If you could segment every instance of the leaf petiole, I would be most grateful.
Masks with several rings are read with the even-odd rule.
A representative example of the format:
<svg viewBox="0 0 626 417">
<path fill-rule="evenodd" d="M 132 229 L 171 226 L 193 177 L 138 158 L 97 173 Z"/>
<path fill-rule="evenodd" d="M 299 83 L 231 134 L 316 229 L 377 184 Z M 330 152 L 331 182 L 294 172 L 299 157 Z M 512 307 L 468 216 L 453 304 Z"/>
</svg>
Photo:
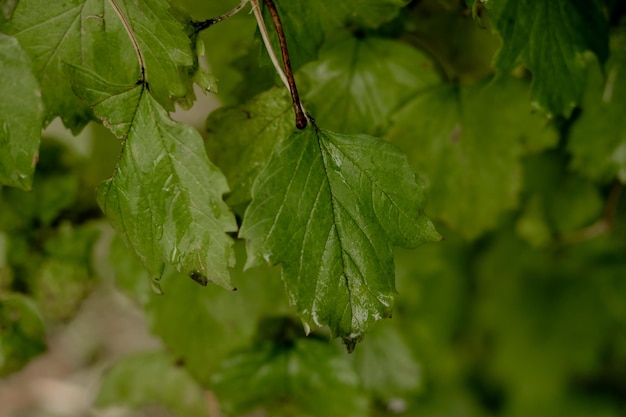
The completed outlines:
<svg viewBox="0 0 626 417">
<path fill-rule="evenodd" d="M 224 14 L 204 21 L 198 22 L 191 22 L 195 29 L 194 33 L 199 33 L 199 32 L 208 28 L 215 24 L 223 21 L 233 16 L 243 9 L 251 0 L 242 0 L 236 7 Z"/>
</svg>

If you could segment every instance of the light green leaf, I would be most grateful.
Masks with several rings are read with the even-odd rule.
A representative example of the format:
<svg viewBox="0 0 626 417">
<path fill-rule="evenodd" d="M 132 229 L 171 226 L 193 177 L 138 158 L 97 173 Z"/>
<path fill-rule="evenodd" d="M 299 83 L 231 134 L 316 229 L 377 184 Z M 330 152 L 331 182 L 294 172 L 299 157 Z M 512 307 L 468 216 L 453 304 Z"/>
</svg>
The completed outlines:
<svg viewBox="0 0 626 417">
<path fill-rule="evenodd" d="M 355 351 L 353 356 L 356 369 L 360 377 L 362 386 L 379 399 L 387 402 L 417 390 L 421 384 L 421 368 L 398 331 L 389 326 L 378 326 L 370 332 L 362 345 Z"/>
<path fill-rule="evenodd" d="M 280 141 L 286 138 L 295 128 L 295 124 L 291 101 L 287 90 L 282 87 L 277 87 L 259 95 L 243 105 L 232 107 L 221 108 L 211 113 L 207 121 L 207 129 L 210 134 L 208 145 L 209 154 L 214 162 L 221 167 L 225 174 L 232 190 L 226 200 L 229 205 L 242 214 L 251 198 L 251 188 L 256 177 L 268 161 L 274 146 Z"/>
<path fill-rule="evenodd" d="M 593 179 L 606 182 L 617 176 L 622 183 L 626 183 L 626 119 L 623 114 L 626 104 L 626 31 L 621 29 L 612 39 L 612 55 L 607 65 L 605 79 L 599 68 L 595 67 L 590 71 L 589 84 L 583 100 L 581 115 L 572 128 L 568 144 L 568 150 L 573 154 L 572 167 Z"/>
<path fill-rule="evenodd" d="M 41 84 L 46 111 L 44 125 L 60 114 L 66 126 L 78 131 L 90 118 L 90 111 L 78 98 L 71 94 L 70 81 L 63 71 L 64 64 L 79 65 L 94 71 L 113 83 L 128 84 L 140 80 L 141 74 L 137 52 L 129 34 L 135 39 L 145 66 L 145 76 L 154 97 L 168 110 L 174 110 L 172 99 L 184 100 L 190 93 L 190 76 L 194 71 L 194 58 L 190 40 L 184 32 L 184 26 L 169 13 L 169 4 L 164 0 L 151 0 L 139 2 L 127 0 L 75 0 L 64 2 L 51 2 L 40 0 L 21 0 L 9 22 L 2 26 L 2 30 L 16 37 L 33 61 L 34 72 Z"/>
<path fill-rule="evenodd" d="M 271 416 L 301 416 L 314 417 L 343 416 L 354 417 L 367 415 L 367 399 L 359 389 L 359 381 L 346 356 L 337 351 L 333 346 L 315 339 L 299 338 L 283 346 L 263 343 L 234 354 L 223 363 L 222 367 L 213 378 L 213 386 L 224 411 L 230 415 L 238 415 L 261 408 L 266 409 Z"/>
<path fill-rule="evenodd" d="M 103 210 L 127 245 L 136 252 L 154 279 L 160 278 L 165 264 L 172 264 L 181 272 L 204 284 L 210 281 L 231 289 L 228 267 L 234 265 L 233 240 L 225 233 L 237 231 L 237 226 L 234 217 L 220 197 L 229 190 L 224 176 L 207 158 L 201 136 L 190 126 L 172 121 L 166 112 L 141 85 L 102 101 L 93 108 L 96 114 L 121 116 L 119 120 L 109 120 L 110 125 L 128 128 L 119 164 L 113 177 L 98 187 L 98 201 Z"/>
<path fill-rule="evenodd" d="M 360 39 L 349 36 L 330 44 L 321 51 L 319 61 L 306 66 L 303 71 L 308 89 L 305 103 L 316 117 L 318 121 L 331 129 L 348 133 L 366 132 L 372 134 L 385 125 L 390 115 L 415 94 L 437 84 L 440 80 L 431 62 L 425 55 L 413 48 L 397 41 L 375 38 L 364 38 Z"/>
<path fill-rule="evenodd" d="M 26 190 L 31 188 L 34 170 L 37 161 L 40 141 L 43 115 L 43 105 L 41 101 L 41 93 L 37 81 L 32 73 L 30 60 L 16 39 L 0 33 L 0 71 L 4 80 L 0 83 L 0 184 L 19 187 Z"/>
<path fill-rule="evenodd" d="M 46 350 L 45 339 L 45 330 L 42 317 L 35 303 L 29 298 L 20 294 L 2 293 L 0 297 L 0 376 L 7 375 L 20 369 L 32 359 Z"/>
<path fill-rule="evenodd" d="M 535 151 L 556 144 L 557 134 L 547 127 L 541 118 L 530 114 L 530 109 L 524 95 L 526 89 L 524 83 L 511 79 L 503 79 L 486 87 L 482 84 L 456 89 L 445 87 L 429 91 L 416 97 L 394 116 L 394 123 L 388 135 L 391 140 L 410 150 L 409 158 L 416 170 L 424 175 L 429 188 L 428 200 L 430 213 L 469 238 L 473 238 L 496 225 L 502 212 L 516 207 L 521 185 L 521 169 L 519 161 L 525 150 Z"/>
<path fill-rule="evenodd" d="M 151 352 L 134 354 L 126 357 L 114 365 L 105 376 L 96 401 L 97 407 L 118 406 L 122 404 L 134 408 L 157 404 L 162 405 L 175 412 L 177 416 L 194 417 L 209 417 L 208 401 L 203 390 L 183 368 L 175 366 L 174 361 L 169 355 L 161 352 Z"/>
<path fill-rule="evenodd" d="M 600 0 L 557 0 L 547 1 L 525 0 L 494 0 L 484 3 L 489 7 L 495 27 L 503 39 L 503 46 L 496 59 L 496 65 L 503 73 L 508 73 L 519 63 L 524 63 L 533 74 L 533 85 L 532 92 L 536 106 L 549 114 L 569 116 L 574 108 L 579 102 L 584 89 L 587 67 L 595 54 L 601 63 L 605 62 L 608 56 L 608 24 L 604 12 L 604 3 Z"/>
<path fill-rule="evenodd" d="M 233 279 L 237 287 L 237 291 L 229 292 L 217 287 L 200 288 L 189 280 L 180 279 L 178 275 L 168 274 L 163 280 L 163 295 L 149 294 L 149 299 L 145 307 L 152 332 L 159 336 L 172 354 L 183 361 L 191 374 L 204 386 L 209 387 L 210 378 L 220 364 L 232 350 L 242 348 L 250 343 L 254 335 L 257 324 L 261 317 L 288 314 L 293 314 L 284 294 L 284 286 L 279 277 L 277 268 L 262 267 L 242 272 L 239 268 L 232 271 Z M 134 281 L 143 283 L 147 290 L 145 276 L 136 276 Z M 118 275 L 132 273 L 134 268 L 124 271 L 119 270 Z M 244 250 L 243 245 L 238 245 L 242 258 Z"/>
<path fill-rule="evenodd" d="M 409 168 L 405 155 L 393 145 L 369 136 L 339 134 L 309 126 L 306 130 L 296 132 L 278 145 L 265 169 L 258 176 L 252 190 L 253 200 L 245 214 L 240 236 L 248 240 L 248 265 L 265 261 L 283 265 L 283 276 L 291 302 L 295 305 L 307 326 L 329 325 L 335 335 L 343 338 L 349 349 L 353 348 L 364 332 L 376 321 L 390 316 L 395 292 L 392 245 L 411 247 L 440 238 L 422 211 L 422 187 Z"/>
</svg>

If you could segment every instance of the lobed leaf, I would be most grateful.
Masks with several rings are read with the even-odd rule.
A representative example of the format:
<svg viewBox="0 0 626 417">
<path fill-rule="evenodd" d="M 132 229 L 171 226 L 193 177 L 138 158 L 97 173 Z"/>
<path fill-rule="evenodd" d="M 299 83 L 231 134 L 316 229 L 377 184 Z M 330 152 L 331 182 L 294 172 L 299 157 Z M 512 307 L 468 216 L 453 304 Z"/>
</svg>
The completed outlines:
<svg viewBox="0 0 626 417">
<path fill-rule="evenodd" d="M 0 146 L 0 184 L 19 187 L 26 190 L 31 188 L 35 168 L 38 158 L 43 116 L 43 107 L 39 85 L 32 73 L 30 59 L 20 46 L 16 39 L 0 33 L 0 72 L 4 80 L 0 85 Z"/>
<path fill-rule="evenodd" d="M 549 114 L 569 116 L 580 100 L 585 86 L 587 67 L 595 55 L 602 64 L 608 58 L 608 24 L 604 11 L 604 3 L 600 0 L 558 0 L 546 1 L 524 0 L 495 0 L 484 4 L 490 7 L 495 27 L 503 39 L 503 46 L 496 58 L 496 65 L 501 71 L 508 73 L 519 63 L 524 63 L 533 74 L 533 95 L 537 106 Z"/>
<path fill-rule="evenodd" d="M 409 168 L 405 155 L 391 144 L 366 135 L 345 135 L 310 127 L 305 130 L 296 132 L 278 145 L 266 167 L 258 176 L 252 191 L 253 200 L 246 212 L 239 236 L 248 240 L 248 266 L 263 261 L 283 265 L 283 276 L 291 302 L 296 306 L 307 327 L 329 325 L 335 335 L 343 338 L 350 350 L 374 321 L 390 316 L 395 292 L 392 245 L 413 247 L 440 237 L 422 211 L 422 186 Z"/>
</svg>

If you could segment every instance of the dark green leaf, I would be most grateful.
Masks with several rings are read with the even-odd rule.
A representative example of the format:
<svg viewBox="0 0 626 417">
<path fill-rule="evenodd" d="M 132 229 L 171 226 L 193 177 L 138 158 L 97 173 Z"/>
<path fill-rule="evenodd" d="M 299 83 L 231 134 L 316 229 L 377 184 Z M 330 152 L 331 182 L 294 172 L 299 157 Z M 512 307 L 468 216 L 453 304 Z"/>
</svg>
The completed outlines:
<svg viewBox="0 0 626 417">
<path fill-rule="evenodd" d="M 503 46 L 496 59 L 496 64 L 501 71 L 508 73 L 519 63 L 524 63 L 533 74 L 533 96 L 537 106 L 549 114 L 569 116 L 574 108 L 579 102 L 584 89 L 587 67 L 595 54 L 601 63 L 605 62 L 608 56 L 608 23 L 605 17 L 603 1 L 599 0 L 558 0 L 546 1 L 524 0 L 493 0 L 485 4 L 490 8 L 494 24 L 503 39 Z"/>
<path fill-rule="evenodd" d="M 45 339 L 45 330 L 43 320 L 35 303 L 28 297 L 18 294 L 4 293 L 0 294 L 0 376 L 7 375 L 20 369 L 32 359 L 46 350 Z"/>
<path fill-rule="evenodd" d="M 526 90 L 524 83 L 511 79 L 504 79 L 488 86 L 478 85 L 457 90 L 445 87 L 429 91 L 415 98 L 393 117 L 395 121 L 388 137 L 405 148 L 412 150 L 409 157 L 415 169 L 424 174 L 429 185 L 429 213 L 470 238 L 475 237 L 497 224 L 499 215 L 509 209 L 516 207 L 521 185 L 521 169 L 519 161 L 525 150 L 537 150 L 555 144 L 558 136 L 546 127 L 543 120 L 530 114 L 530 109 L 524 97 Z"/>
<path fill-rule="evenodd" d="M 295 128 L 295 124 L 291 101 L 287 90 L 282 87 L 277 87 L 259 95 L 243 105 L 232 107 L 221 108 L 211 113 L 207 121 L 207 129 L 210 134 L 208 145 L 209 153 L 213 161 L 223 169 L 232 190 L 226 200 L 229 205 L 242 214 L 250 200 L 252 184 L 258 174 L 266 164 L 275 145 L 280 141 L 286 138 Z"/>
<path fill-rule="evenodd" d="M 265 261 L 283 265 L 283 277 L 292 303 L 296 305 L 307 326 L 329 325 L 335 335 L 343 338 L 351 349 L 363 333 L 376 321 L 390 316 L 393 302 L 394 279 L 392 244 L 410 247 L 440 238 L 422 211 L 422 186 L 410 170 L 405 155 L 392 144 L 364 135 L 342 135 L 310 126 L 306 130 L 296 132 L 278 145 L 268 164 L 258 177 L 253 187 L 253 200 L 246 212 L 240 235 L 248 240 L 248 266 Z"/>
<path fill-rule="evenodd" d="M 273 416 L 305 416 L 316 417 L 339 416 L 363 416 L 367 414 L 367 398 L 360 392 L 358 378 L 346 357 L 340 353 L 332 346 L 314 339 L 299 338 L 287 346 L 275 346 L 265 343 L 234 354 L 224 362 L 222 368 L 213 378 L 214 389 L 224 410 L 231 415 L 237 415 L 264 407 Z"/>
<path fill-rule="evenodd" d="M 179 416 L 192 417 L 209 417 L 208 401 L 203 390 L 183 368 L 174 366 L 174 360 L 167 354 L 159 352 L 133 354 L 118 362 L 105 376 L 96 402 L 99 407 L 117 406 L 121 404 L 134 408 L 138 408 L 142 406 L 160 404 L 173 411 Z"/>
<path fill-rule="evenodd" d="M 29 191 L 31 187 L 33 175 L 38 156 L 43 116 L 43 105 L 41 101 L 41 92 L 35 78 L 32 74 L 30 59 L 22 49 L 16 39 L 0 33 L 0 72 L 4 80 L 0 83 L 0 147 L 0 184 L 16 186 Z"/>
<path fill-rule="evenodd" d="M 320 52 L 320 60 L 304 68 L 303 72 L 307 80 L 306 104 L 310 103 L 311 111 L 318 121 L 331 129 L 347 133 L 366 132 L 372 134 L 385 125 L 390 115 L 415 94 L 437 84 L 440 80 L 431 62 L 424 54 L 409 46 L 396 41 L 374 38 L 365 38 L 346 37 L 330 44 Z"/>
</svg>

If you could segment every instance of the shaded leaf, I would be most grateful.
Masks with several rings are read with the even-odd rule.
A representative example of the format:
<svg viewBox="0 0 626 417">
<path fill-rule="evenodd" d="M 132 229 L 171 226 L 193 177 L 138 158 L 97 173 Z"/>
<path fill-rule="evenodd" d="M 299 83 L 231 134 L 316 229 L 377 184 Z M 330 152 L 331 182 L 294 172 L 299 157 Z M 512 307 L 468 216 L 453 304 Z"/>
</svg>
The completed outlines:
<svg viewBox="0 0 626 417">
<path fill-rule="evenodd" d="M 533 151 L 554 145 L 558 136 L 547 127 L 541 118 L 531 115 L 524 94 L 526 89 L 523 83 L 512 79 L 504 79 L 486 87 L 481 84 L 457 90 L 447 87 L 432 90 L 416 97 L 394 116 L 394 123 L 388 135 L 391 140 L 412 151 L 409 158 L 415 169 L 424 175 L 429 188 L 429 213 L 442 220 L 452 228 L 461 231 L 467 238 L 474 238 L 497 224 L 499 216 L 505 211 L 516 207 L 521 185 L 521 168 L 519 161 L 525 150 Z"/>
<path fill-rule="evenodd" d="M 362 416 L 367 414 L 367 399 L 359 389 L 359 381 L 347 358 L 330 345 L 315 339 L 300 338 L 285 346 L 264 343 L 236 353 L 226 360 L 213 378 L 214 389 L 224 410 L 231 415 L 238 415 L 263 407 L 274 416 Z"/>
<path fill-rule="evenodd" d="M 138 353 L 124 358 L 118 362 L 106 373 L 96 401 L 97 406 L 101 407 L 125 405 L 134 408 L 138 408 L 142 406 L 160 404 L 175 412 L 177 416 L 204 417 L 209 417 L 208 402 L 203 390 L 183 368 L 174 366 L 174 360 L 167 354 L 160 352 L 151 352 L 149 353 Z"/>
<path fill-rule="evenodd" d="M 546 1 L 524 0 L 496 0 L 485 3 L 490 9 L 495 27 L 503 39 L 503 46 L 496 58 L 496 65 L 501 71 L 508 73 L 519 63 L 524 63 L 533 74 L 533 96 L 537 106 L 549 114 L 569 116 L 581 98 L 585 84 L 587 67 L 595 55 L 603 64 L 608 56 L 608 24 L 603 10 L 604 6 L 602 0 L 560 0 Z"/>
<path fill-rule="evenodd" d="M 321 51 L 319 61 L 309 65 L 302 70 L 308 82 L 305 104 L 309 105 L 316 119 L 331 129 L 348 133 L 357 133 L 361 132 L 374 133 L 385 125 L 390 115 L 416 93 L 438 84 L 439 78 L 429 58 L 414 48 L 396 41 L 376 38 L 365 38 L 345 37 L 339 41 L 331 43 Z"/>
<path fill-rule="evenodd" d="M 410 170 L 405 155 L 392 144 L 364 135 L 342 135 L 310 126 L 306 130 L 296 132 L 277 146 L 268 164 L 255 181 L 252 192 L 253 200 L 246 212 L 239 236 L 248 240 L 248 265 L 265 261 L 283 265 L 283 276 L 291 302 L 296 305 L 306 326 L 329 325 L 335 336 L 343 337 L 350 350 L 374 321 L 390 316 L 395 292 L 392 245 L 414 247 L 423 242 L 439 239 L 438 235 L 422 211 L 422 186 Z"/>
<path fill-rule="evenodd" d="M 43 105 L 41 101 L 41 93 L 37 81 L 32 73 L 30 60 L 16 39 L 0 33 L 0 72 L 4 80 L 0 85 L 0 152 L 0 184 L 15 186 L 27 190 L 31 188 L 34 171 L 38 156 L 43 116 Z"/>
<path fill-rule="evenodd" d="M 214 162 L 223 169 L 232 190 L 226 200 L 229 205 L 242 214 L 251 197 L 251 188 L 256 177 L 268 161 L 274 147 L 279 142 L 287 137 L 295 128 L 295 124 L 291 101 L 287 90 L 282 87 L 276 87 L 252 99 L 243 105 L 221 108 L 211 113 L 207 121 L 207 129 L 210 134 L 208 145 L 209 154 Z"/>
<path fill-rule="evenodd" d="M 40 313 L 35 303 L 29 298 L 23 295 L 3 292 L 0 296 L 0 375 L 6 375 L 18 371 L 32 359 L 46 350 L 45 337 L 45 327 Z"/>
<path fill-rule="evenodd" d="M 606 67 L 606 78 L 604 78 L 601 70 L 595 66 L 590 73 L 589 82 L 582 105 L 581 115 L 572 128 L 568 144 L 568 150 L 573 154 L 572 167 L 592 178 L 599 181 L 608 181 L 617 176 L 622 183 L 626 183 L 626 119 L 623 114 L 626 104 L 626 31 L 621 29 L 612 39 L 612 55 Z"/>
</svg>

